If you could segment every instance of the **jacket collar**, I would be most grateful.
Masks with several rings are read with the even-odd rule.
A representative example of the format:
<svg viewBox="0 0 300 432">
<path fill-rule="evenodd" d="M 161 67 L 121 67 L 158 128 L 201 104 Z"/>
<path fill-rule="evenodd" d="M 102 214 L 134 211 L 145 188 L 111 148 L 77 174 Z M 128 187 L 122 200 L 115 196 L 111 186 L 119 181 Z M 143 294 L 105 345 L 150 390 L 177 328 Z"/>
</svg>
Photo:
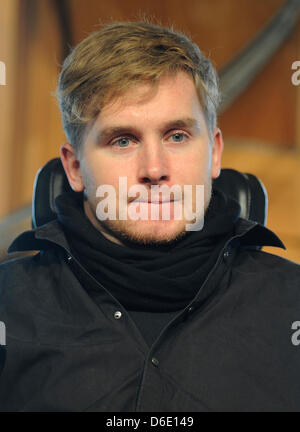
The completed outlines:
<svg viewBox="0 0 300 432">
<path fill-rule="evenodd" d="M 53 243 L 61 247 L 71 254 L 69 245 L 62 226 L 57 219 L 35 229 L 26 231 L 16 237 L 7 250 L 7 253 L 26 251 L 42 250 L 50 247 Z M 286 249 L 285 245 L 273 231 L 256 222 L 247 220 L 239 217 L 236 227 L 236 233 L 234 237 L 232 237 L 231 241 L 237 240 L 240 245 L 244 247 L 251 246 L 272 246 Z"/>
<path fill-rule="evenodd" d="M 278 247 L 282 248 L 286 250 L 285 245 L 275 233 L 261 224 L 256 222 L 241 218 L 239 218 L 236 227 L 236 233 L 235 237 L 239 240 L 240 245 L 244 247 L 253 246 L 258 246 L 262 247 L 265 246 L 271 246 Z"/>
<path fill-rule="evenodd" d="M 15 238 L 7 250 L 7 253 L 26 251 L 41 250 L 49 248 L 53 243 L 60 246 L 70 252 L 70 248 L 67 240 L 62 226 L 58 220 L 55 220 L 34 229 L 25 231 Z"/>
</svg>

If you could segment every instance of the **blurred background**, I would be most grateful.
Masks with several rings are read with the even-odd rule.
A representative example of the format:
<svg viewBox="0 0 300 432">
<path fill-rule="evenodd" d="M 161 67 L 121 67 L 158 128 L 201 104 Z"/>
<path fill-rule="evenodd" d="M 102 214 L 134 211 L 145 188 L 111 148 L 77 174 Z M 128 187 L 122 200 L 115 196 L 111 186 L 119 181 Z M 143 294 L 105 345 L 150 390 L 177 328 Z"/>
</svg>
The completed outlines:
<svg viewBox="0 0 300 432">
<path fill-rule="evenodd" d="M 23 231 L 31 228 L 31 204 L 34 179 L 39 168 L 52 158 L 59 157 L 59 147 L 65 139 L 56 100 L 52 95 L 63 60 L 71 48 L 103 23 L 119 20 L 137 20 L 145 16 L 164 25 L 172 25 L 192 38 L 212 61 L 220 75 L 224 97 L 219 117 L 219 126 L 222 130 L 225 143 L 222 168 L 232 168 L 257 175 L 265 185 L 269 199 L 267 226 L 277 234 L 288 249 L 265 247 L 267 251 L 300 263 L 300 121 L 300 88 L 296 79 L 292 83 L 293 63 L 300 60 L 300 0 L 112 0 L 108 1 L 94 0 L 0 0 L 0 60 L 6 64 L 6 84 L 0 86 L 0 260 L 7 259 L 6 249 L 14 238 Z"/>
</svg>

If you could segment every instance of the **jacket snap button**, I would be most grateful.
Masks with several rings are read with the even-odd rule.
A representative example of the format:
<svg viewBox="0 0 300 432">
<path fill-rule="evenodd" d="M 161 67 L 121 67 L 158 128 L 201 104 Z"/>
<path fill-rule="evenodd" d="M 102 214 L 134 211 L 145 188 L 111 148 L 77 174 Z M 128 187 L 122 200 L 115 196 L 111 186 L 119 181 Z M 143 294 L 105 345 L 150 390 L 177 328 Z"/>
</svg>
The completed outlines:
<svg viewBox="0 0 300 432">
<path fill-rule="evenodd" d="M 122 317 L 122 313 L 120 311 L 116 311 L 114 314 L 114 318 L 116 319 L 120 319 Z"/>
<path fill-rule="evenodd" d="M 68 258 L 68 262 L 70 262 L 72 260 L 72 256 L 68 255 L 67 260 Z"/>
<path fill-rule="evenodd" d="M 228 251 L 229 250 L 225 251 L 223 256 L 224 256 L 225 259 L 229 257 L 230 256 L 230 252 Z"/>
<path fill-rule="evenodd" d="M 159 361 L 155 358 L 153 357 L 151 361 L 154 366 L 158 367 L 159 363 Z"/>
<path fill-rule="evenodd" d="M 192 306 L 188 308 L 188 312 L 191 313 L 194 309 L 194 307 Z"/>
</svg>

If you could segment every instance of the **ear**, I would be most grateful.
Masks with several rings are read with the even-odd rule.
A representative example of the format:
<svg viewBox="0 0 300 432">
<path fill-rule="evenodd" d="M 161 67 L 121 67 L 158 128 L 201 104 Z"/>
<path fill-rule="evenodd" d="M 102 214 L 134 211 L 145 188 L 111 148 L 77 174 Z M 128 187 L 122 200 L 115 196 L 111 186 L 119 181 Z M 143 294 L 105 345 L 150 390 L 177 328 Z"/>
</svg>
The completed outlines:
<svg viewBox="0 0 300 432">
<path fill-rule="evenodd" d="M 213 133 L 213 141 L 212 156 L 211 177 L 213 179 L 219 177 L 221 170 L 221 163 L 222 153 L 224 148 L 224 144 L 221 130 L 218 128 L 216 128 Z"/>
<path fill-rule="evenodd" d="M 66 142 L 61 145 L 60 150 L 60 157 L 67 177 L 70 185 L 72 189 L 76 192 L 82 192 L 85 188 L 82 178 L 82 174 L 80 168 L 80 162 L 77 158 L 76 153 L 74 149 L 70 143 Z"/>
</svg>

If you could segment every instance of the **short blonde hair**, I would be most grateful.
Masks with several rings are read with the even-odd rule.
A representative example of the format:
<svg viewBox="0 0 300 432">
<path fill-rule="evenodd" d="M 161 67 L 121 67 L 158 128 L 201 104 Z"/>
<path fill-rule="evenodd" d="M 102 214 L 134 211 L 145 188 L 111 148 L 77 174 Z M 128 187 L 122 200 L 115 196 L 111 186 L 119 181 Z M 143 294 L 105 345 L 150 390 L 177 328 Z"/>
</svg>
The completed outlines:
<svg viewBox="0 0 300 432">
<path fill-rule="evenodd" d="M 184 71 L 192 76 L 201 102 L 210 136 L 216 125 L 216 113 L 220 99 L 219 94 L 217 74 L 210 60 L 204 56 L 199 47 L 184 34 L 169 28 L 147 22 L 113 22 L 92 33 L 75 47 L 65 60 L 60 74 L 56 92 L 62 117 L 63 126 L 68 140 L 75 150 L 79 151 L 86 125 L 98 115 L 104 105 L 110 100 L 123 94 L 133 86 L 142 83 L 151 83 L 154 87 L 163 74 Z"/>
</svg>

